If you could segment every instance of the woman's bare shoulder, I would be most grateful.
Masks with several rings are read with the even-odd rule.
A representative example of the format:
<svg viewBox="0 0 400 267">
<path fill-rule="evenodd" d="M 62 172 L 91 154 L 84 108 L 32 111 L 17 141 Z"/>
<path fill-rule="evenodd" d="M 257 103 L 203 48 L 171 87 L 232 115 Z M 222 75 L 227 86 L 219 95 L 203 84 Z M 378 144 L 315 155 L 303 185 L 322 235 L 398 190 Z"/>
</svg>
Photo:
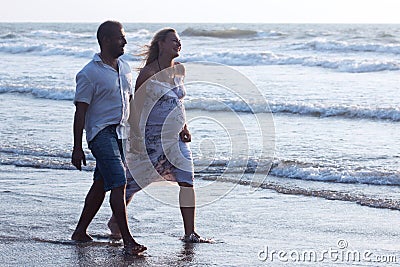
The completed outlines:
<svg viewBox="0 0 400 267">
<path fill-rule="evenodd" d="M 146 81 L 151 77 L 157 73 L 157 72 L 152 65 L 154 64 L 150 63 L 151 64 L 147 65 L 141 69 L 139 74 L 136 80 L 135 90 L 136 88 L 136 90 Z"/>
<path fill-rule="evenodd" d="M 176 70 L 176 73 L 179 75 L 185 76 L 185 70 L 186 72 L 184 65 L 179 62 L 174 62 L 174 66 Z"/>
</svg>

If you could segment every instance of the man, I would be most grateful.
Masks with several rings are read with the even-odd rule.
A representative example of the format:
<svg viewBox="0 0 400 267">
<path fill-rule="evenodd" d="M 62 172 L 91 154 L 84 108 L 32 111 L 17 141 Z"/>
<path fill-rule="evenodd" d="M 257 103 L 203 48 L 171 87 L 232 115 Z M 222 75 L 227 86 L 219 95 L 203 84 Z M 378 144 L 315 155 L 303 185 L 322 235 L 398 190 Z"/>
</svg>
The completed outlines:
<svg viewBox="0 0 400 267">
<path fill-rule="evenodd" d="M 126 178 L 125 171 L 125 159 L 123 151 L 124 140 L 126 136 L 127 119 L 129 115 L 129 99 L 132 94 L 132 75 L 129 65 L 119 57 L 124 54 L 124 47 L 127 43 L 123 27 L 121 23 L 114 21 L 106 21 L 98 27 L 97 37 L 101 52 L 94 55 L 93 60 L 86 65 L 76 76 L 76 90 L 74 102 L 76 107 L 73 129 L 74 137 L 74 146 L 72 156 L 72 164 L 81 171 L 81 164 L 87 165 L 82 146 L 83 129 L 85 129 L 88 145 L 96 160 L 93 183 L 86 197 L 83 210 L 75 231 L 72 236 L 73 240 L 85 242 L 92 240 L 91 236 L 86 232 L 89 225 L 103 203 L 107 191 L 111 191 L 110 196 L 110 205 L 122 235 L 125 253 L 134 255 L 142 252 L 148 248 L 137 243 L 133 238 L 128 227 L 126 210 L 125 195 Z"/>
</svg>

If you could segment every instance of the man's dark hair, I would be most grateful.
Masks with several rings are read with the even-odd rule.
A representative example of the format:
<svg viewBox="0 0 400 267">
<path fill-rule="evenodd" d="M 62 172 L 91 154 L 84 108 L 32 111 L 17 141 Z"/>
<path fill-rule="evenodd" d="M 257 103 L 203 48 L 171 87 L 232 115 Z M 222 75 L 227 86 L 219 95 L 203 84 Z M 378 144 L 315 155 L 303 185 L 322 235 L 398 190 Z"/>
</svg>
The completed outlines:
<svg viewBox="0 0 400 267">
<path fill-rule="evenodd" d="M 122 25 L 120 22 L 116 21 L 113 21 L 109 20 L 111 21 L 106 21 L 102 23 L 99 27 L 97 31 L 97 39 L 100 46 L 101 47 L 102 46 L 102 42 L 105 37 L 110 38 L 112 34 L 115 30 L 118 30 L 124 27 Z"/>
</svg>

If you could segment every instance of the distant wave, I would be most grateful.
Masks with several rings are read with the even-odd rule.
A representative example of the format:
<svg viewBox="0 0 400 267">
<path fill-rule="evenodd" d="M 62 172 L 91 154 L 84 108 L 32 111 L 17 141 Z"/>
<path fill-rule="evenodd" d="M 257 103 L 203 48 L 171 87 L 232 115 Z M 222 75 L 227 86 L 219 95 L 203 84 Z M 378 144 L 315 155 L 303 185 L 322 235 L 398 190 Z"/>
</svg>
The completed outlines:
<svg viewBox="0 0 400 267">
<path fill-rule="evenodd" d="M 257 185 L 258 188 L 273 190 L 279 193 L 286 194 L 307 196 L 316 197 L 332 200 L 347 201 L 356 203 L 360 205 L 375 208 L 380 208 L 396 210 L 400 210 L 400 200 L 371 195 L 367 195 L 357 192 L 350 192 L 335 190 L 314 189 L 304 188 L 296 186 L 265 181 L 261 185 Z M 204 175 L 200 174 L 199 177 L 205 180 L 215 180 L 223 182 L 229 182 L 244 185 L 252 185 L 252 181 L 245 179 L 238 180 L 227 177 L 222 178 L 217 175 L 212 176 L 208 175 Z"/>
<path fill-rule="evenodd" d="M 15 93 L 28 94 L 39 98 L 57 100 L 73 100 L 74 98 L 75 91 L 71 90 L 54 90 L 38 88 L 16 87 L 4 87 L 0 86 L 0 93 Z"/>
<path fill-rule="evenodd" d="M 183 36 L 202 36 L 206 37 L 225 38 L 237 38 L 248 37 L 257 36 L 257 31 L 252 30 L 234 29 L 212 30 L 197 29 L 191 28 L 187 28 L 181 32 L 182 37 Z"/>
<path fill-rule="evenodd" d="M 367 72 L 390 71 L 395 71 L 400 70 L 400 62 L 393 60 L 389 61 L 387 60 L 382 61 L 376 60 L 362 60 L 341 58 L 333 59 L 326 59 L 315 56 L 298 56 L 277 54 L 270 52 L 218 52 L 212 53 L 186 54 L 182 56 L 182 62 L 205 61 L 220 63 L 225 65 L 242 66 L 267 65 L 300 65 L 310 67 L 319 67 L 336 70 L 340 72 L 361 73 Z"/>
<path fill-rule="evenodd" d="M 370 170 L 361 168 L 355 169 L 348 169 L 342 166 L 332 166 L 315 163 L 308 163 L 291 160 L 275 160 L 273 162 L 253 160 L 237 160 L 233 162 L 226 160 L 215 160 L 210 165 L 208 160 L 195 160 L 195 166 L 201 166 L 206 165 L 207 167 L 202 170 L 203 173 L 208 173 L 221 174 L 225 172 L 230 173 L 238 172 L 251 173 L 257 172 L 285 178 L 293 179 L 317 181 L 340 183 L 355 183 L 377 185 L 400 185 L 400 173 L 396 171 L 386 171 Z"/>
<path fill-rule="evenodd" d="M 12 33 L 7 33 L 9 34 L 0 35 L 0 39 L 14 39 L 19 37 L 17 35 Z"/>
<path fill-rule="evenodd" d="M 71 153 L 69 149 L 57 151 L 47 149 L 43 149 L 39 147 L 15 147 L 3 145 L 5 146 L 0 147 L 0 164 L 7 165 L 13 165 L 19 167 L 27 167 L 43 169 L 55 169 L 72 170 L 76 168 L 71 164 L 70 159 Z M 89 153 L 87 153 L 87 166 L 83 166 L 83 170 L 88 170 L 86 171 L 94 170 L 94 157 Z"/>
<path fill-rule="evenodd" d="M 383 32 L 381 33 L 380 33 L 376 36 L 379 38 L 394 38 L 397 36 L 389 33 Z"/>
<path fill-rule="evenodd" d="M 36 38 L 55 39 L 61 39 L 59 38 L 72 40 L 75 39 L 91 39 L 95 38 L 95 34 L 93 33 L 88 34 L 88 33 L 75 32 L 67 31 L 44 30 L 43 30 L 34 30 L 32 31 L 27 33 L 21 36 L 29 37 L 32 38 L 32 37 Z"/>
<path fill-rule="evenodd" d="M 203 52 L 182 54 L 180 58 L 180 62 L 194 62 L 203 61 L 219 63 L 227 65 L 238 66 L 271 65 L 299 65 L 309 67 L 317 67 L 335 70 L 341 72 L 360 73 L 386 71 L 395 71 L 400 70 L 400 63 L 395 60 L 378 60 L 350 59 L 342 57 L 336 58 L 325 58 L 321 55 L 307 56 L 277 54 L 272 52 L 264 51 L 256 52 L 252 51 L 244 52 L 229 51 L 223 52 Z M 82 58 L 91 58 L 97 52 L 95 48 L 91 49 L 79 47 L 71 46 L 44 44 L 27 43 L 21 44 L 10 42 L 0 43 L 0 53 L 17 54 L 32 54 L 44 56 L 68 56 Z M 138 61 L 138 57 L 128 51 L 123 56 L 126 60 L 133 61 Z M 392 50 L 400 49 L 399 47 Z"/>
<path fill-rule="evenodd" d="M 315 189 L 303 188 L 297 186 L 280 183 L 272 182 L 263 175 L 270 175 L 290 179 L 308 180 L 335 183 L 354 183 L 371 185 L 400 186 L 400 173 L 396 171 L 387 171 L 371 170 L 360 168 L 346 169 L 348 168 L 335 165 L 326 165 L 315 163 L 309 163 L 282 159 L 272 160 L 236 159 L 233 161 L 222 159 L 214 159 L 210 165 L 210 160 L 202 159 L 194 159 L 197 177 L 207 180 L 217 180 L 223 182 L 228 182 L 237 183 L 245 185 L 254 185 L 260 188 L 271 189 L 284 194 L 291 194 L 318 197 L 334 200 L 349 201 L 371 207 L 400 210 L 400 200 L 383 198 L 378 196 L 368 196 L 358 192 L 345 192 L 334 190 Z M 0 149 L 0 164 L 42 169 L 67 170 L 75 170 L 70 161 L 70 154 L 65 151 L 58 152 L 52 151 L 42 150 L 38 148 L 27 148 L 4 147 Z M 93 171 L 95 166 L 94 158 L 87 152 L 87 166 L 81 167 L 85 171 Z M 262 178 L 251 175 L 255 173 Z M 263 179 L 258 182 L 257 179 Z M 250 176 L 242 176 L 246 174 Z"/>
<path fill-rule="evenodd" d="M 337 105 L 333 106 L 328 106 L 311 104 L 287 103 L 282 104 L 280 103 L 269 103 L 270 107 L 273 113 L 285 113 L 303 115 L 321 117 L 340 117 L 362 119 L 387 120 L 396 122 L 400 121 L 400 109 L 396 107 L 397 108 L 373 108 L 369 107 L 349 106 L 341 106 Z"/>
<path fill-rule="evenodd" d="M 327 165 L 315 163 L 301 162 L 293 160 L 277 159 L 272 162 L 267 160 L 245 159 L 235 159 L 234 161 L 225 159 L 213 159 L 210 164 L 210 159 L 194 158 L 195 165 L 199 173 L 211 173 L 216 174 L 231 173 L 262 173 L 285 178 L 307 180 L 342 183 L 358 183 L 376 185 L 400 185 L 400 173 L 396 171 L 383 171 L 366 169 L 362 167 L 350 169 L 346 166 L 331 165 Z M 28 148 L 4 146 L 0 148 L 0 154 L 7 155 L 0 158 L 0 164 L 29 167 L 58 169 L 74 169 L 70 162 L 70 151 L 50 151 L 36 147 Z M 93 168 L 94 160 L 93 156 L 88 151 L 88 171 Z"/>
<path fill-rule="evenodd" d="M 211 111 L 230 111 L 237 112 L 260 113 L 272 112 L 273 113 L 284 113 L 308 116 L 321 117 L 340 117 L 360 119 L 364 119 L 387 120 L 396 122 L 400 121 L 400 108 L 378 108 L 349 106 L 330 106 L 313 104 L 293 103 L 282 103 L 270 102 L 268 103 L 269 107 L 266 107 L 264 103 L 245 103 L 239 100 L 221 100 L 205 98 L 190 98 L 185 103 L 186 110 L 197 109 Z"/>
<path fill-rule="evenodd" d="M 69 150 L 65 151 L 53 151 L 49 149 L 43 149 L 39 147 L 30 148 L 28 147 L 19 147 L 3 145 L 0 149 L 0 153 L 4 153 L 10 155 L 24 156 L 45 157 L 60 158 L 64 158 L 68 159 L 70 158 L 70 154 L 71 152 Z"/>
<path fill-rule="evenodd" d="M 345 183 L 357 183 L 377 185 L 400 185 L 400 173 L 396 171 L 381 171 L 364 169 L 360 168 L 356 170 L 354 169 L 348 169 L 342 166 L 333 166 L 311 163 L 307 163 L 290 160 L 277 160 L 273 165 L 269 174 L 275 176 L 295 179 L 312 180 L 319 181 Z"/>
<path fill-rule="evenodd" d="M 291 103 L 268 102 L 268 106 L 263 102 L 254 102 L 246 103 L 241 100 L 229 99 L 196 98 L 190 97 L 185 102 L 185 109 L 190 110 L 223 111 L 233 112 L 256 113 L 267 113 L 271 112 L 275 114 L 291 114 L 304 116 L 323 117 L 342 117 L 352 119 L 386 120 L 396 122 L 400 122 L 400 109 L 397 107 L 379 108 L 358 106 L 335 105 L 331 106 L 319 104 Z M 68 100 L 73 101 L 75 93 L 73 89 L 69 90 L 54 90 L 34 88 L 18 87 L 0 87 L 0 93 L 15 93 L 28 94 L 38 98 L 57 100 Z"/>
<path fill-rule="evenodd" d="M 97 51 L 92 49 L 86 49 L 70 46 L 58 46 L 43 44 L 28 44 L 30 43 L 22 44 L 4 43 L 0 45 L 0 53 L 19 54 L 23 54 L 32 53 L 44 56 L 58 56 L 56 55 L 70 56 L 86 58 L 92 57 Z"/>
<path fill-rule="evenodd" d="M 0 164 L 5 165 L 12 165 L 18 167 L 26 167 L 42 169 L 47 169 L 68 170 L 72 170 L 76 168 L 71 164 L 70 159 L 65 158 L 61 158 L 42 156 L 23 155 L 19 155 L 15 154 L 16 155 L 7 154 L 8 157 L 0 158 Z M 88 166 L 83 168 L 85 170 L 93 170 L 93 166 L 88 161 Z"/>
<path fill-rule="evenodd" d="M 377 44 L 372 43 L 358 44 L 354 44 L 344 41 L 330 41 L 322 39 L 317 39 L 319 40 L 315 40 L 301 44 L 292 44 L 297 49 L 309 49 L 318 51 L 345 52 L 372 52 L 381 53 L 400 54 L 400 44 Z"/>
<path fill-rule="evenodd" d="M 0 53 L 17 54 L 31 54 L 43 56 L 64 56 L 91 59 L 96 52 L 99 52 L 95 49 L 90 49 L 78 47 L 70 46 L 55 45 L 41 44 L 22 44 L 4 43 L 0 43 Z M 139 58 L 133 54 L 127 53 L 122 56 L 125 60 L 132 61 L 137 61 Z"/>
<path fill-rule="evenodd" d="M 35 30 L 24 34 L 21 36 L 34 39 L 60 39 L 77 40 L 81 41 L 83 39 L 91 40 L 96 41 L 96 35 L 94 32 L 90 31 L 75 32 L 67 31 L 42 30 L 41 30 Z M 152 36 L 152 34 L 149 30 L 142 28 L 144 29 L 136 29 L 132 31 L 126 32 L 128 39 L 132 39 L 140 37 L 145 37 L 147 38 Z"/>
</svg>

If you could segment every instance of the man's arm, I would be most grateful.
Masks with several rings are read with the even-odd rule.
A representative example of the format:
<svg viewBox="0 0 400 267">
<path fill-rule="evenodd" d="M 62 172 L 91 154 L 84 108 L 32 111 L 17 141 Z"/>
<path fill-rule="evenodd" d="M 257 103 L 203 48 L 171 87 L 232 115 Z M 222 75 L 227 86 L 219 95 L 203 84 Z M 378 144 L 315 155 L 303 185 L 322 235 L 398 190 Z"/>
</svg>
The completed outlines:
<svg viewBox="0 0 400 267">
<path fill-rule="evenodd" d="M 82 162 L 86 167 L 86 160 L 85 155 L 83 151 L 82 145 L 82 141 L 83 131 L 85 123 L 85 117 L 87 109 L 89 105 L 87 103 L 81 102 L 76 102 L 76 109 L 75 113 L 73 126 L 74 144 L 72 155 L 72 159 L 71 161 L 74 166 L 79 170 L 81 170 L 81 166 Z"/>
</svg>

